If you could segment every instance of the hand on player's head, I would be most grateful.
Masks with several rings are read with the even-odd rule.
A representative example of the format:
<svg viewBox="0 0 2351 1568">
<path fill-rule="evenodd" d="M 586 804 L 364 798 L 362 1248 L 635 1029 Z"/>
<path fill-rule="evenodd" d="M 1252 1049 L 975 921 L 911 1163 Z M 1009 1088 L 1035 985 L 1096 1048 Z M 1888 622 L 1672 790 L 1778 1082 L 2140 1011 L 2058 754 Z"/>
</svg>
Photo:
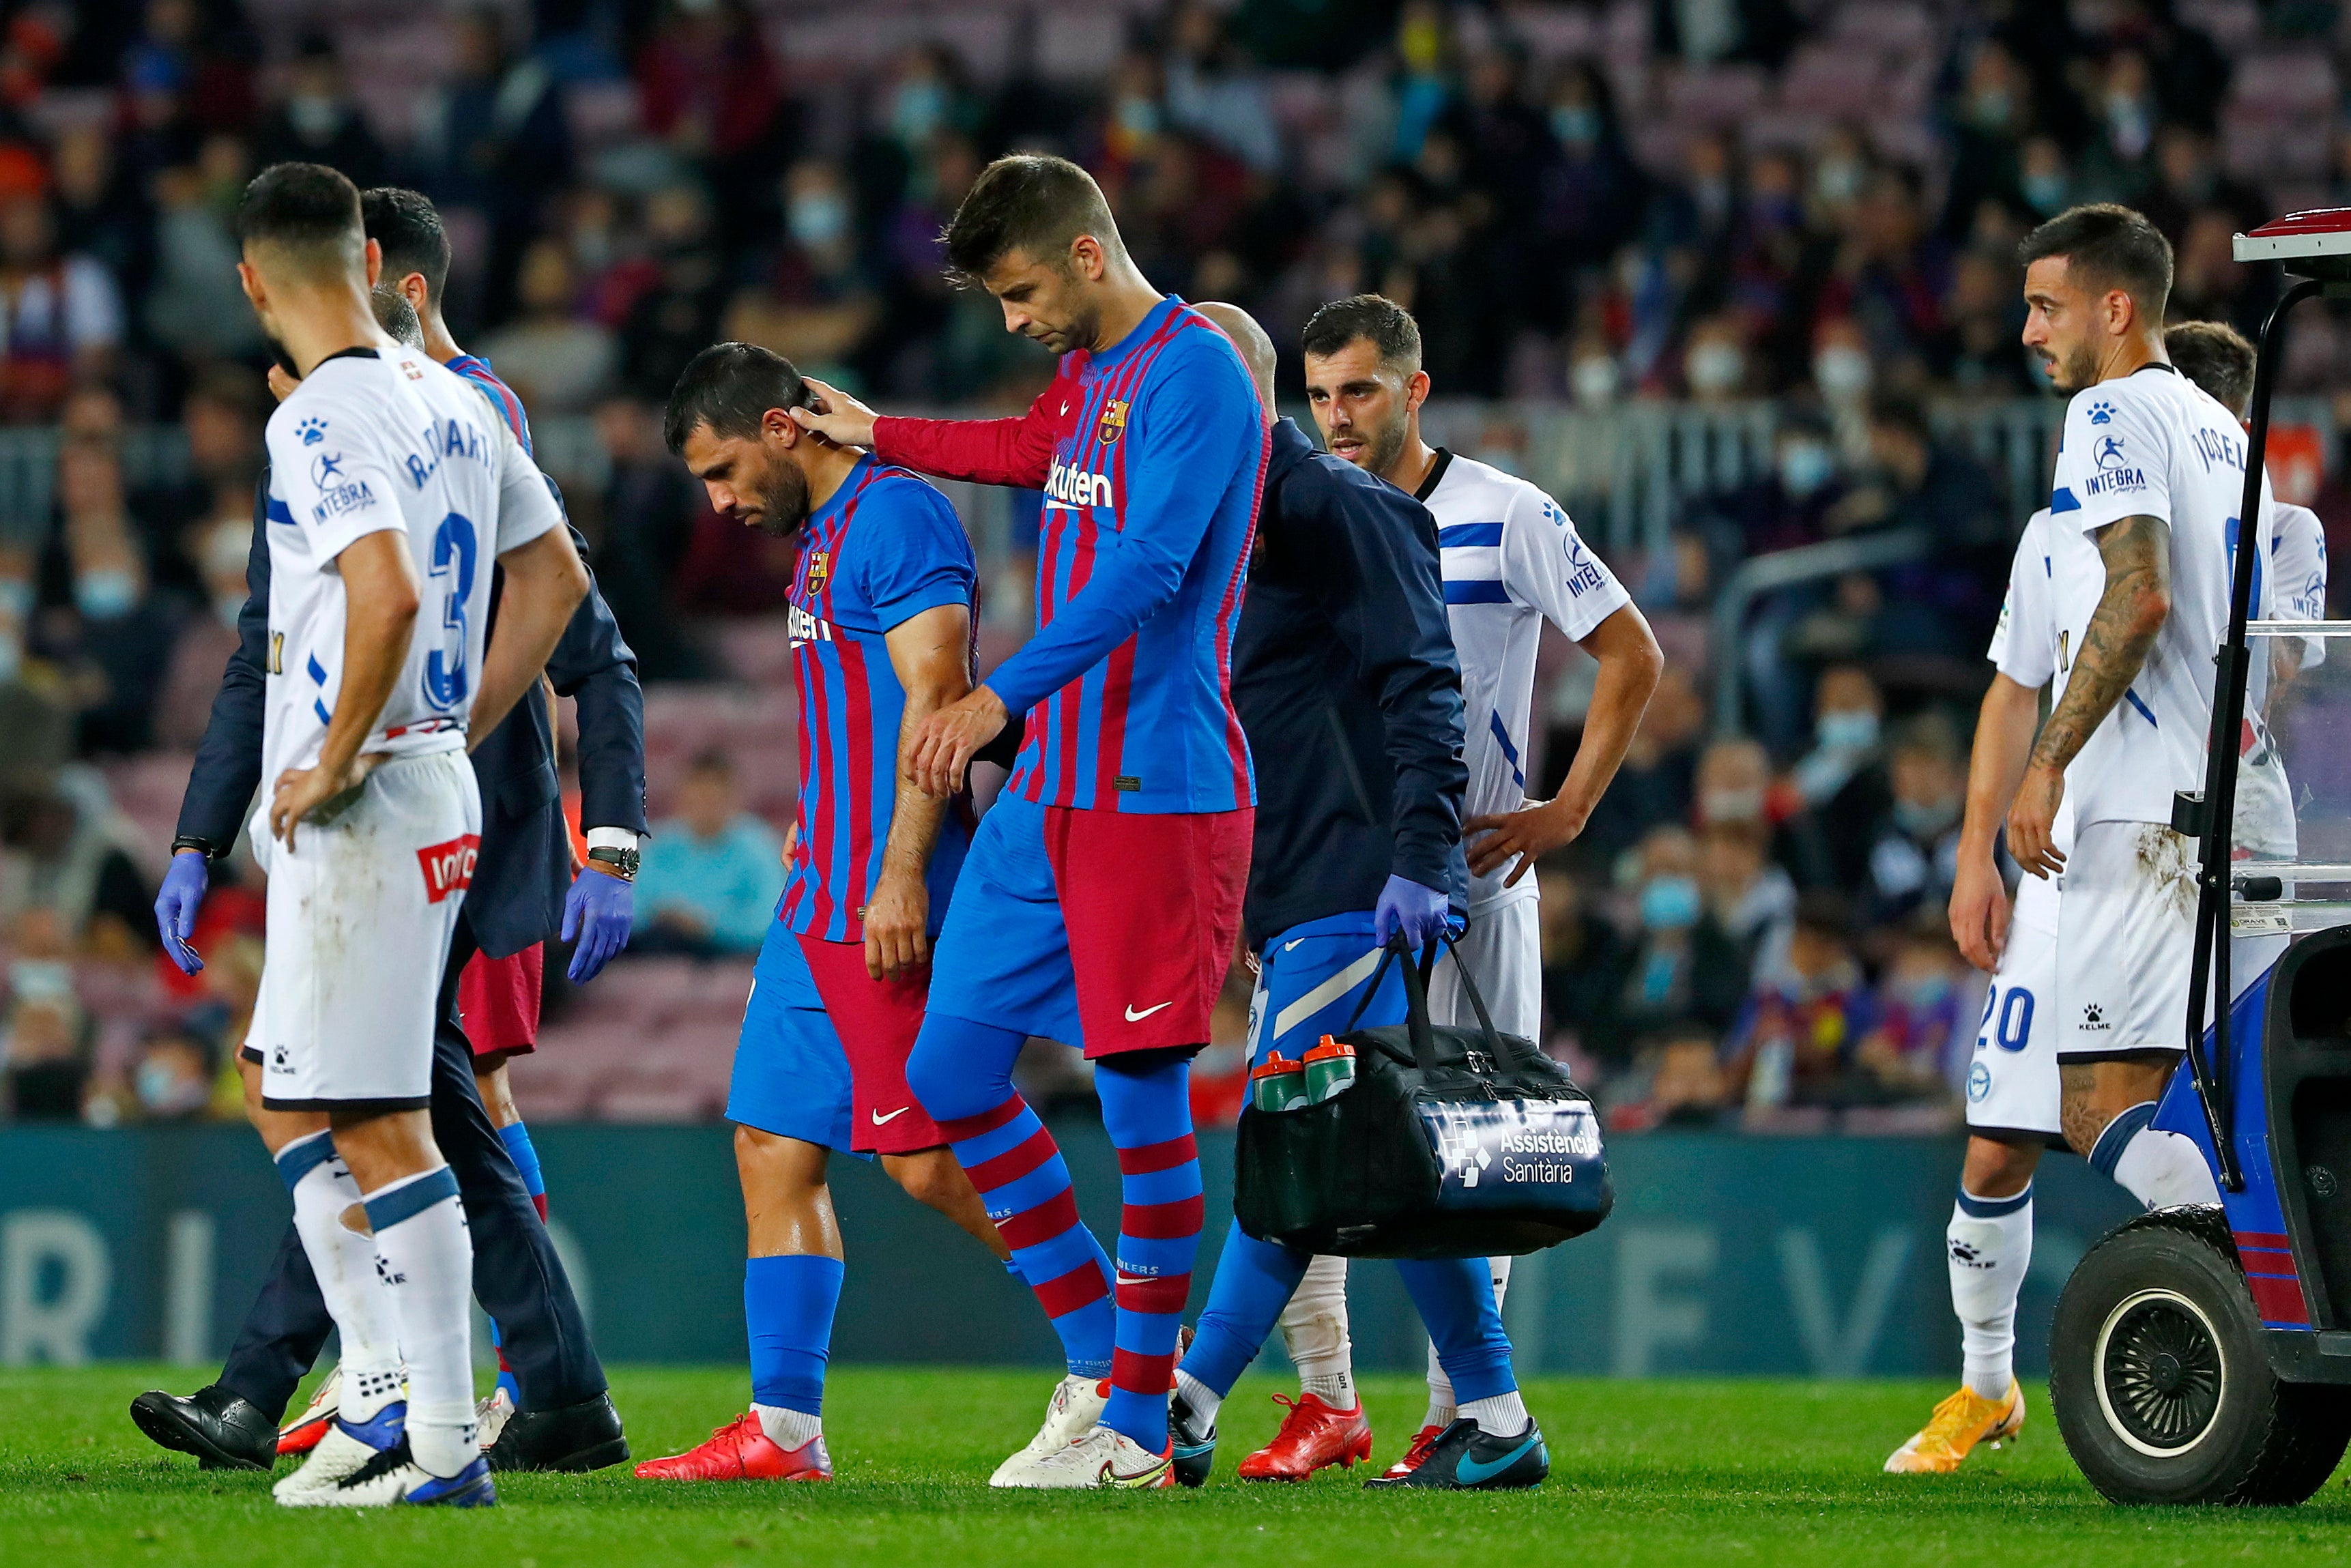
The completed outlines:
<svg viewBox="0 0 2351 1568">
<path fill-rule="evenodd" d="M 798 426 L 842 446 L 872 447 L 875 412 L 852 396 L 815 378 L 808 377 L 804 382 L 815 400 L 812 407 L 796 407 L 786 411 Z"/>
</svg>

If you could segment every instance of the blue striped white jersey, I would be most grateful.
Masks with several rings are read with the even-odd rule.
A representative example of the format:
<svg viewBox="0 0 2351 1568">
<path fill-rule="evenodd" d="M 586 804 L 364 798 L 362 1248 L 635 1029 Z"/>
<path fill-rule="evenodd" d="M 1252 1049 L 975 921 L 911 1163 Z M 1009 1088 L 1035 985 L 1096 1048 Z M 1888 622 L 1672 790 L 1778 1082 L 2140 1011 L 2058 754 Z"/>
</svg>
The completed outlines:
<svg viewBox="0 0 2351 1568">
<path fill-rule="evenodd" d="M 2225 632 L 2245 479 L 2246 434 L 2234 414 L 2166 364 L 2158 363 L 2078 391 L 2069 402 L 2052 487 L 2049 528 L 2053 538 L 2092 546 L 2056 549 L 2053 602 L 2061 672 L 2071 664 L 2105 586 L 2105 564 L 2095 549 L 2099 531 L 2128 517 L 2149 517 L 2167 524 L 2171 570 L 2170 611 L 2130 685 L 2067 768 L 2067 791 L 2075 797 L 2077 826 L 2106 821 L 2168 822 L 2174 792 L 2202 788 L 2214 678 L 2213 651 Z M 2249 531 L 2257 539 L 2255 602 L 2265 602 L 2274 513 L 2264 476 L 2262 513 Z"/>
<path fill-rule="evenodd" d="M 1631 598 L 1621 583 L 1581 538 L 1563 508 L 1532 484 L 1489 465 L 1442 450 L 1418 496 L 1437 520 L 1448 616 L 1462 674 L 1468 779 L 1463 818 L 1519 809 L 1527 802 L 1532 696 L 1541 622 L 1548 620 L 1572 640 L 1581 641 Z M 1505 891 L 1506 864 L 1486 876 L 1470 879 L 1469 914 L 1536 894 L 1533 876 Z"/>
<path fill-rule="evenodd" d="M 347 603 L 337 558 L 357 539 L 377 531 L 403 530 L 423 597 L 401 674 L 361 750 L 398 755 L 463 748 L 486 648 L 496 559 L 563 524 L 552 493 L 507 426 L 472 386 L 418 350 L 388 346 L 347 350 L 318 364 L 274 413 L 265 430 L 271 485 L 266 507 L 271 569 L 263 778 L 313 765 L 340 696 Z"/>
</svg>

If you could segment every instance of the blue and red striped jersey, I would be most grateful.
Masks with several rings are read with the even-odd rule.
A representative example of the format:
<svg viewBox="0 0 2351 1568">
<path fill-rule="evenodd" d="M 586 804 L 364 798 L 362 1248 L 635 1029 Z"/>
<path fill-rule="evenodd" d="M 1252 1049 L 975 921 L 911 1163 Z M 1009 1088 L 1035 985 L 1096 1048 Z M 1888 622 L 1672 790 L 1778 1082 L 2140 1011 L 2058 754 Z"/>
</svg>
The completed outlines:
<svg viewBox="0 0 2351 1568">
<path fill-rule="evenodd" d="M 987 680 L 1010 711 L 1028 713 L 1027 736 L 1006 789 L 1042 804 L 1144 813 L 1215 813 L 1253 805 L 1255 797 L 1248 746 L 1230 695 L 1230 655 L 1266 461 L 1269 424 L 1249 373 L 1228 339 L 1207 319 L 1171 295 L 1111 350 L 1075 354 L 1079 406 L 1058 443 L 1046 481 L 1036 589 L 1038 632 Z"/>
<path fill-rule="evenodd" d="M 789 614 L 799 703 L 799 835 L 777 915 L 791 932 L 840 942 L 862 941 L 866 898 L 879 878 L 894 808 L 900 728 L 906 696 L 884 643 L 887 632 L 920 612 L 946 604 L 973 605 L 977 570 L 970 543 L 947 497 L 909 471 L 881 464 L 868 455 L 804 526 Z M 968 803 L 951 803 L 928 867 L 930 932 L 936 935 L 970 838 Z"/>
<path fill-rule="evenodd" d="M 475 355 L 460 354 L 446 362 L 444 367 L 475 385 L 492 404 L 515 434 L 527 455 L 535 455 L 527 413 L 517 394 L 494 371 L 488 360 Z"/>
</svg>

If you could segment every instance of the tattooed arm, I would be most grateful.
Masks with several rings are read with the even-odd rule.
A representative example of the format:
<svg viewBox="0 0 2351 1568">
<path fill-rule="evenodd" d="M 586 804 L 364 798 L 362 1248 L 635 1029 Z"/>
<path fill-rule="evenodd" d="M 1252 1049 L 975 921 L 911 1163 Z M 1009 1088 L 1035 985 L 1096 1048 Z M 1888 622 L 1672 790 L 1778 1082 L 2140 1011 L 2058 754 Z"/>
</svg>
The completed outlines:
<svg viewBox="0 0 2351 1568">
<path fill-rule="evenodd" d="M 2171 606 L 2168 525 L 2151 517 L 2134 515 L 2099 529 L 2095 538 L 2105 567 L 2105 588 L 2083 635 L 2064 695 L 2042 729 L 2007 821 L 2010 852 L 2024 871 L 2043 877 L 2063 869 L 2064 856 L 2053 847 L 2053 824 L 2064 790 L 2064 770 L 2137 677 Z"/>
</svg>

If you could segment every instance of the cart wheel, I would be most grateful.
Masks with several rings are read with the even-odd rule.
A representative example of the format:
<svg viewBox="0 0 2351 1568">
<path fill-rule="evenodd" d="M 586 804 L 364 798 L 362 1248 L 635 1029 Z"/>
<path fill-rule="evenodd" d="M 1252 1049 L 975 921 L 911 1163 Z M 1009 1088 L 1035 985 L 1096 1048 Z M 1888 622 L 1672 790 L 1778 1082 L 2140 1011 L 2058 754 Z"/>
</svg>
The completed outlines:
<svg viewBox="0 0 2351 1568">
<path fill-rule="evenodd" d="M 2090 1483 L 2111 1501 L 2131 1503 L 2289 1504 L 2303 1501 L 2325 1481 L 2351 1439 L 2351 1400 L 2328 1386 L 2283 1383 L 2273 1375 L 2264 1349 L 2261 1323 L 2237 1261 L 2210 1234 L 2210 1217 L 2181 1209 L 2133 1220 L 2101 1240 L 2077 1265 L 2058 1302 L 2052 1337 L 2051 1401 L 2066 1447 Z"/>
</svg>

